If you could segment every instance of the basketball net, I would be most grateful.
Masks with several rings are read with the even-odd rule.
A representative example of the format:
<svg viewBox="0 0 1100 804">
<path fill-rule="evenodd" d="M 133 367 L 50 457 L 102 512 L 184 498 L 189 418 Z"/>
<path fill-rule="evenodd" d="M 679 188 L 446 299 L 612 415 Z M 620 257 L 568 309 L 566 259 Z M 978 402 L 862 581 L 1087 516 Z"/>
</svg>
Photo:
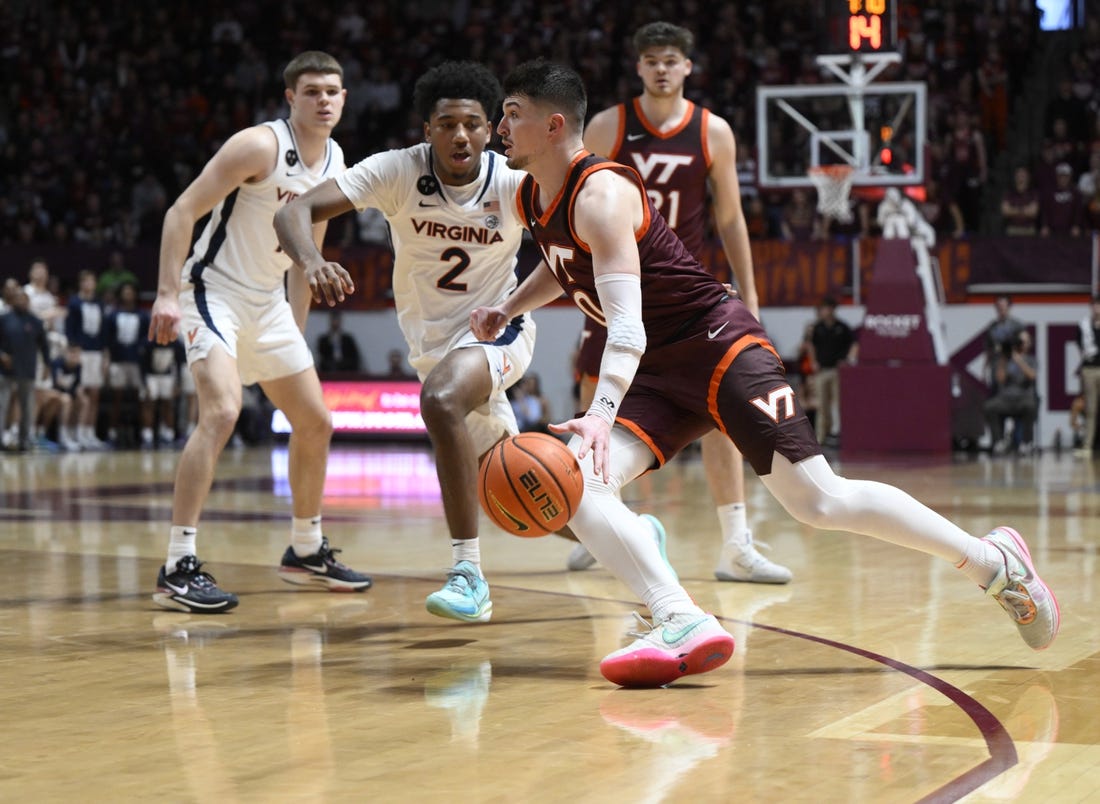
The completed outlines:
<svg viewBox="0 0 1100 804">
<path fill-rule="evenodd" d="M 842 223 L 849 223 L 852 219 L 849 197 L 853 181 L 853 169 L 850 165 L 837 164 L 810 167 L 806 172 L 817 190 L 817 211 Z"/>
</svg>

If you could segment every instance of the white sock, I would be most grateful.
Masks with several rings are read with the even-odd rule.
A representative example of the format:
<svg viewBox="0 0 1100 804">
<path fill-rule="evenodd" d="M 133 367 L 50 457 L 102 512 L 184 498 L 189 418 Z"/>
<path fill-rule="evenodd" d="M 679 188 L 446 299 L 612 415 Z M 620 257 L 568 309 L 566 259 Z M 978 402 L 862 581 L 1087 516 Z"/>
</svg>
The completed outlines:
<svg viewBox="0 0 1100 804">
<path fill-rule="evenodd" d="M 631 592 L 647 605 L 655 621 L 665 620 L 672 613 L 701 613 L 661 555 L 650 526 L 622 503 L 617 494 L 621 485 L 649 468 L 653 458 L 652 452 L 637 438 L 613 427 L 609 447 L 612 478 L 608 484 L 593 474 L 591 453 L 580 463 L 585 476 L 585 491 L 577 512 L 569 526 L 596 560 L 630 588 Z"/>
<path fill-rule="evenodd" d="M 323 536 L 322 531 L 322 517 L 318 515 L 313 517 L 300 518 L 296 517 L 292 518 L 292 531 L 291 535 L 293 551 L 300 558 L 315 555 L 321 549 Z"/>
<path fill-rule="evenodd" d="M 456 539 L 452 540 L 452 554 L 453 564 L 457 565 L 461 561 L 466 561 L 471 563 L 477 568 L 479 575 L 482 575 L 479 536 L 472 539 L 460 540 Z"/>
<path fill-rule="evenodd" d="M 170 538 L 166 563 L 165 562 L 166 573 L 170 574 L 175 571 L 177 562 L 185 556 L 195 554 L 195 547 L 197 532 L 197 527 L 173 525 L 170 530 Z"/>
<path fill-rule="evenodd" d="M 966 553 L 962 561 L 956 564 L 956 568 L 963 572 L 967 577 L 984 589 L 990 584 L 1005 564 L 1005 558 L 1001 551 L 991 544 L 978 538 L 971 538 L 966 547 Z"/>
<path fill-rule="evenodd" d="M 733 545 L 742 546 L 750 539 L 750 533 L 747 523 L 746 503 L 732 503 L 724 505 L 716 506 L 716 512 L 719 520 L 724 543 Z"/>
</svg>

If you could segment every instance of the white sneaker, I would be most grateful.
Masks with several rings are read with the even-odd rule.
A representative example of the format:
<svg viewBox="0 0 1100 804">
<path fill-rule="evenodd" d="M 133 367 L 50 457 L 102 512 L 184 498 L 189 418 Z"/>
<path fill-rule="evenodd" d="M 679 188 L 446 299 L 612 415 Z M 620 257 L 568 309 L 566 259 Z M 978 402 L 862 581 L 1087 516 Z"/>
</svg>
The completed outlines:
<svg viewBox="0 0 1100 804">
<path fill-rule="evenodd" d="M 1021 636 L 1030 647 L 1037 651 L 1045 649 L 1052 643 L 1060 628 L 1060 611 L 1054 594 L 1036 573 L 1026 543 L 1014 529 L 1000 525 L 982 539 L 997 548 L 1005 557 L 1005 565 L 986 589 L 986 594 L 994 598 L 1015 622 Z"/>
<path fill-rule="evenodd" d="M 71 452 L 80 451 L 82 447 L 81 443 L 72 436 L 72 434 L 63 430 L 59 436 L 59 441 L 61 446 L 64 451 Z"/>
<path fill-rule="evenodd" d="M 698 613 L 673 614 L 662 622 L 651 625 L 643 617 L 634 614 L 645 630 L 631 634 L 636 638 L 631 644 L 610 654 L 601 661 L 600 671 L 607 680 L 624 687 L 657 687 L 666 685 L 685 675 L 705 673 L 720 667 L 731 658 L 734 648 L 734 639 L 718 622 L 713 615 Z"/>
<path fill-rule="evenodd" d="M 175 434 L 173 430 L 165 425 L 158 428 L 158 439 L 161 445 L 168 445 L 174 443 L 175 439 Z"/>
<path fill-rule="evenodd" d="M 792 579 L 792 573 L 788 568 L 771 561 L 759 553 L 753 542 L 751 532 L 746 532 L 745 536 L 746 540 L 743 544 L 725 543 L 722 548 L 718 565 L 714 571 L 715 578 L 722 581 L 775 584 L 786 584 Z"/>
</svg>

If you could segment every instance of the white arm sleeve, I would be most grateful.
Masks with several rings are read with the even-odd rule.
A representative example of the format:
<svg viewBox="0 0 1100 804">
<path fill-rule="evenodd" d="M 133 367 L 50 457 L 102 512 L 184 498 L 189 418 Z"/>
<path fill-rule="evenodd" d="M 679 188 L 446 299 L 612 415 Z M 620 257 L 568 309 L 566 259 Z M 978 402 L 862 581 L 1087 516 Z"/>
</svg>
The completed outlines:
<svg viewBox="0 0 1100 804">
<path fill-rule="evenodd" d="M 606 317 L 608 334 L 602 358 L 599 376 L 592 403 L 586 414 L 597 416 L 613 425 L 620 404 L 632 381 L 646 347 L 646 336 L 642 318 L 642 303 L 640 277 L 634 274 L 616 273 L 596 276 L 595 283 L 600 303 Z"/>
</svg>

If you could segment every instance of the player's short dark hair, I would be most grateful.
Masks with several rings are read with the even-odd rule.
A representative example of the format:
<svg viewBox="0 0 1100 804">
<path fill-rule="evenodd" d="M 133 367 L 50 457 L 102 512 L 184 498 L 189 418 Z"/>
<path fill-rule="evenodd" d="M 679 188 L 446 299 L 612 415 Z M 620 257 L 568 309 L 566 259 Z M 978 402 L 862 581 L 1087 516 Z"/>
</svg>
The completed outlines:
<svg viewBox="0 0 1100 804">
<path fill-rule="evenodd" d="M 694 46 L 694 36 L 688 29 L 663 21 L 658 21 L 644 25 L 636 31 L 633 37 L 633 44 L 637 55 L 652 47 L 673 47 L 679 50 L 686 56 L 690 56 Z"/>
<path fill-rule="evenodd" d="M 583 129 L 587 106 L 586 91 L 581 77 L 572 69 L 563 65 L 538 59 L 520 64 L 507 75 L 504 81 L 504 96 L 519 95 L 537 102 L 548 104 L 565 116 L 570 124 L 579 131 Z"/>
<path fill-rule="evenodd" d="M 342 66 L 333 56 L 321 51 L 305 51 L 294 57 L 285 67 L 283 73 L 284 82 L 287 89 L 295 90 L 299 79 L 302 75 L 308 73 L 337 74 L 342 82 L 344 74 Z"/>
<path fill-rule="evenodd" d="M 440 99 L 473 100 L 480 103 L 488 120 L 492 120 L 499 110 L 502 93 L 500 83 L 492 72 L 482 64 L 471 61 L 446 61 L 428 70 L 416 82 L 413 92 L 413 106 L 425 122 L 429 121 L 437 103 Z"/>
</svg>

